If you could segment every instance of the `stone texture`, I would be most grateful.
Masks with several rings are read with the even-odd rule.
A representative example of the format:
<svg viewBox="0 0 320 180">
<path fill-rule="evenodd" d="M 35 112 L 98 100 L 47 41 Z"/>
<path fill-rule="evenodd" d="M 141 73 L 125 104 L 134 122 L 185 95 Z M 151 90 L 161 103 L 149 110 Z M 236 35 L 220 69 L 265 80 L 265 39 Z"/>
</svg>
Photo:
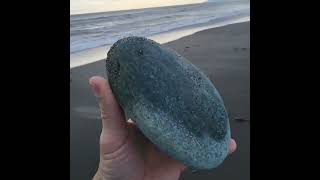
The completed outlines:
<svg viewBox="0 0 320 180">
<path fill-rule="evenodd" d="M 109 81 L 114 94 L 120 105 L 123 109 L 127 118 L 134 120 L 139 128 L 158 148 L 189 167 L 195 169 L 211 169 L 216 167 L 223 162 L 228 152 L 228 146 L 230 139 L 230 131 L 228 115 L 225 109 L 223 101 L 218 92 L 210 80 L 196 67 L 183 57 L 172 50 L 162 46 L 154 41 L 139 37 L 128 37 L 118 41 L 110 48 L 106 62 L 107 72 Z"/>
</svg>

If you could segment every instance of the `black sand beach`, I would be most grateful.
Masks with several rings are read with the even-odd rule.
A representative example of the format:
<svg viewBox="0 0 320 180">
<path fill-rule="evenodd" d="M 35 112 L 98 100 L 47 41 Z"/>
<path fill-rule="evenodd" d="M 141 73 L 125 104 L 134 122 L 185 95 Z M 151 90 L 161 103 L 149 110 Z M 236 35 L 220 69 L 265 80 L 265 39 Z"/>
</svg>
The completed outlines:
<svg viewBox="0 0 320 180">
<path fill-rule="evenodd" d="M 199 172 L 193 173 L 188 170 L 184 172 L 180 178 L 182 180 L 190 180 L 201 179 L 206 180 L 213 179 L 218 180 L 241 179 L 250 180 L 250 22 L 245 22 L 207 30 L 191 35 L 166 44 L 187 58 L 206 73 L 214 83 L 224 100 L 230 119 L 232 137 L 236 140 L 238 147 L 235 153 L 229 156 L 221 166 L 209 172 Z M 83 66 L 74 68 L 70 70 L 70 161 L 70 180 L 85 180 L 92 179 L 98 166 L 99 158 L 99 145 L 100 123 L 98 107 L 95 97 L 92 94 L 87 80 L 92 76 L 97 75 L 106 77 L 105 66 L 105 61 L 100 61 Z"/>
</svg>

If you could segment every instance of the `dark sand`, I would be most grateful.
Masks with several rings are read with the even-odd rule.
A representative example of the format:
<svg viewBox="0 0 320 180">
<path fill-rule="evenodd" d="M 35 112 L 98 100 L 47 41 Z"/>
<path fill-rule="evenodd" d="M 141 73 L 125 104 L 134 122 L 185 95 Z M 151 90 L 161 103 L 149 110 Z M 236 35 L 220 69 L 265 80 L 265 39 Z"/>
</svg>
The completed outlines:
<svg viewBox="0 0 320 180">
<path fill-rule="evenodd" d="M 187 58 L 206 73 L 214 83 L 224 100 L 227 110 L 229 114 L 233 138 L 237 141 L 238 147 L 237 151 L 226 159 L 224 163 L 216 169 L 206 172 L 200 172 L 192 173 L 188 170 L 181 175 L 180 180 L 193 180 L 200 179 L 207 180 L 211 179 L 218 180 L 241 179 L 246 180 L 250 180 L 250 74 L 250 22 L 245 22 L 207 30 L 177 40 L 166 44 Z M 95 98 L 92 94 L 87 80 L 94 75 L 100 75 L 106 77 L 104 61 L 99 61 L 94 63 L 71 69 L 70 74 L 71 78 L 70 87 L 70 180 L 87 180 L 92 178 L 97 168 L 99 160 L 99 151 L 98 146 L 100 130 L 100 123 L 98 108 Z"/>
</svg>

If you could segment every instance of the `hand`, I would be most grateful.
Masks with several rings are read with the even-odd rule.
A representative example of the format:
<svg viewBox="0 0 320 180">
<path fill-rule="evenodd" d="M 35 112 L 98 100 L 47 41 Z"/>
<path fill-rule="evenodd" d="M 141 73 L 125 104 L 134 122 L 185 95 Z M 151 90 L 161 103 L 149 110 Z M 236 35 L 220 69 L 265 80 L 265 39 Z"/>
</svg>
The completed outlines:
<svg viewBox="0 0 320 180">
<path fill-rule="evenodd" d="M 152 180 L 178 180 L 181 173 L 186 167 L 182 164 L 159 151 L 157 149 L 137 128 L 132 121 L 128 122 L 126 121 L 122 110 L 112 93 L 112 91 L 108 83 L 104 78 L 95 76 L 95 77 L 90 78 L 89 82 L 95 95 L 98 99 L 99 103 L 102 121 L 102 130 L 100 138 L 100 160 L 99 167 L 93 180 Z M 232 138 L 229 148 L 229 153 L 235 152 L 236 144 Z"/>
</svg>

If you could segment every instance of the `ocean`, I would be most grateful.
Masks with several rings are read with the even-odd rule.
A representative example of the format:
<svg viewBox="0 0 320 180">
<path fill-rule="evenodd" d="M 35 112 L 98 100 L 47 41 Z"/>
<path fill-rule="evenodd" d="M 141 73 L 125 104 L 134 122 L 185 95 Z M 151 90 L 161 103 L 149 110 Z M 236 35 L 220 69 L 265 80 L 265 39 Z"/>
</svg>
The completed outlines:
<svg viewBox="0 0 320 180">
<path fill-rule="evenodd" d="M 111 45 L 119 39 L 129 36 L 143 36 L 155 40 L 160 43 L 165 43 L 196 32 L 202 30 L 234 23 L 248 21 L 250 20 L 250 1 L 230 1 L 210 2 L 197 4 L 152 8 L 108 12 L 84 14 L 70 15 L 70 68 L 75 67 L 99 60 L 105 57 L 108 49 Z"/>
</svg>

